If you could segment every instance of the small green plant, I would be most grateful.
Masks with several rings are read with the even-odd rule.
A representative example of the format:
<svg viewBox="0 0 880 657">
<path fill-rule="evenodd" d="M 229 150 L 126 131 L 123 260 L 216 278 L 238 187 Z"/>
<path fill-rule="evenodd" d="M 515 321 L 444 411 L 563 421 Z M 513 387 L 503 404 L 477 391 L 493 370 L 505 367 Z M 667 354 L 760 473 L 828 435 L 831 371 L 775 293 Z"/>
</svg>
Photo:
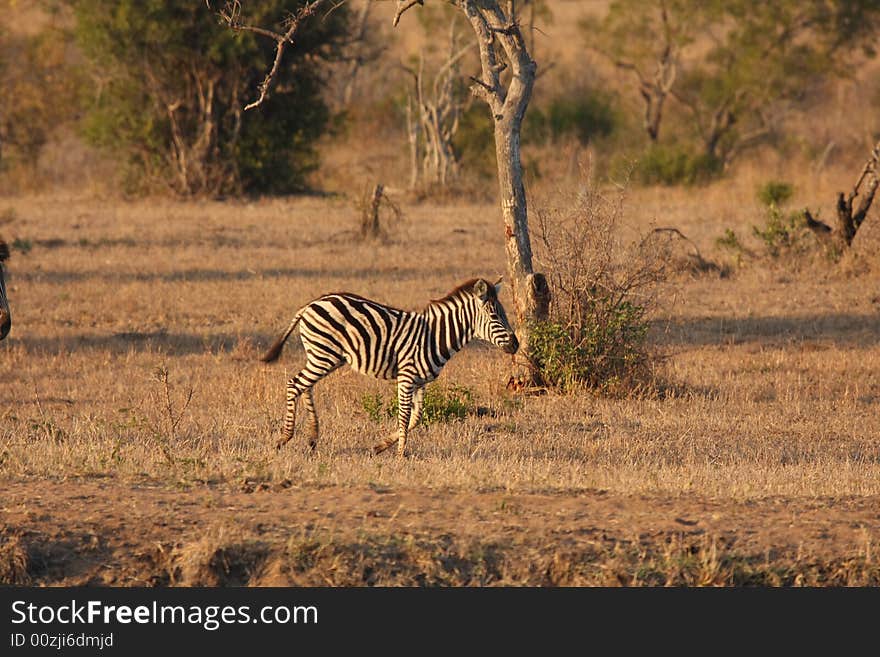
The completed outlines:
<svg viewBox="0 0 880 657">
<path fill-rule="evenodd" d="M 760 186 L 757 191 L 757 197 L 762 204 L 768 207 L 774 206 L 778 207 L 784 205 L 793 196 L 794 190 L 793 185 L 787 182 L 771 180 Z"/>
<path fill-rule="evenodd" d="M 453 420 L 462 419 L 475 410 L 473 392 L 465 386 L 453 385 L 446 387 L 435 384 L 431 384 L 426 387 L 420 424 L 425 426 L 438 423 L 446 423 Z M 363 395 L 361 402 L 362 408 L 373 423 L 380 423 L 387 419 L 393 419 L 397 417 L 398 411 L 398 401 L 396 396 L 392 397 L 387 403 L 380 393 Z"/>
<path fill-rule="evenodd" d="M 745 250 L 736 233 L 731 228 L 726 228 L 723 237 L 716 238 L 715 242 L 718 247 L 731 251 L 737 254 L 742 254 Z"/>
<path fill-rule="evenodd" d="M 22 253 L 22 255 L 25 255 L 31 251 L 33 247 L 32 241 L 28 239 L 19 238 L 15 238 L 12 243 L 12 248 Z"/>
<path fill-rule="evenodd" d="M 374 394 L 366 394 L 362 397 L 361 402 L 362 409 L 365 411 L 369 419 L 375 423 L 381 423 L 386 414 L 384 400 L 380 393 Z"/>
<path fill-rule="evenodd" d="M 775 203 L 771 203 L 768 207 L 766 222 L 763 227 L 753 226 L 753 232 L 763 243 L 767 252 L 771 257 L 776 258 L 786 253 L 801 250 L 804 245 L 803 232 L 805 225 L 805 219 L 803 211 L 797 211 L 786 213 L 781 210 Z"/>
<path fill-rule="evenodd" d="M 736 233 L 731 228 L 726 228 L 723 236 L 716 238 L 715 243 L 718 248 L 731 254 L 735 259 L 736 265 L 741 265 L 745 257 L 754 257 L 752 251 L 743 245 Z"/>
</svg>

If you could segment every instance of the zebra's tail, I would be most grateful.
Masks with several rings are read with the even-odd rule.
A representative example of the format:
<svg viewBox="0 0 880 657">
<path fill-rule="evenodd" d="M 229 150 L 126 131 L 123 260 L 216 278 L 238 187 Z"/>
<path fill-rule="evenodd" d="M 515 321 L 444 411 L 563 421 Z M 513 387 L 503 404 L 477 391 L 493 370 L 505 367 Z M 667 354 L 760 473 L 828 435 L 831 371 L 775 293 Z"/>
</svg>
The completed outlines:
<svg viewBox="0 0 880 657">
<path fill-rule="evenodd" d="M 269 363 L 276 360 L 280 355 L 286 341 L 299 322 L 303 313 L 304 309 L 301 309 L 295 316 L 290 324 L 284 333 L 280 335 L 267 352 L 261 357 L 261 361 Z"/>
</svg>

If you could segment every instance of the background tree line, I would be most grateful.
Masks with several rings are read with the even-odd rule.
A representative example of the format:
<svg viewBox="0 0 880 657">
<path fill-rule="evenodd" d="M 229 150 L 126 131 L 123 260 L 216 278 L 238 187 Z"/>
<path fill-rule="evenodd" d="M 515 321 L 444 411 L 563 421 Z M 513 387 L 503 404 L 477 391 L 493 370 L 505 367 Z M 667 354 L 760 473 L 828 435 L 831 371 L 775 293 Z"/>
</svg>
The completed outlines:
<svg viewBox="0 0 880 657">
<path fill-rule="evenodd" d="M 395 49 L 386 14 L 374 3 L 354 0 L 315 20 L 286 54 L 276 86 L 260 111 L 244 112 L 273 57 L 273 44 L 249 34 L 226 30 L 204 3 L 166 0 L 41 0 L 30 10 L 7 0 L 0 36 L 0 186 L 7 190 L 42 184 L 34 172 L 58 133 L 74 134 L 109 159 L 125 191 L 211 196 L 295 192 L 317 183 L 310 176 L 319 166 L 319 146 L 330 142 L 365 151 L 376 136 L 398 157 L 401 181 L 390 181 L 419 190 L 485 188 L 495 168 L 491 117 L 470 97 L 468 76 L 479 70 L 478 56 L 460 14 L 436 4 L 418 11 L 419 49 Z M 698 183 L 721 175 L 752 148 L 790 148 L 793 117 L 816 111 L 835 80 L 855 75 L 859 66 L 873 57 L 880 21 L 880 5 L 871 0 L 727 0 L 613 0 L 602 14 L 583 16 L 579 43 L 571 45 L 584 65 L 554 61 L 547 44 L 554 20 L 553 2 L 517 2 L 519 20 L 539 68 L 539 79 L 522 128 L 528 175 L 537 176 L 563 164 L 547 150 L 591 148 L 600 171 L 614 177 L 633 165 L 635 180 L 650 184 Z M 303 4 L 301 0 L 255 0 L 245 4 L 254 23 L 274 25 Z M 364 156 L 364 171 L 388 169 Z"/>
</svg>

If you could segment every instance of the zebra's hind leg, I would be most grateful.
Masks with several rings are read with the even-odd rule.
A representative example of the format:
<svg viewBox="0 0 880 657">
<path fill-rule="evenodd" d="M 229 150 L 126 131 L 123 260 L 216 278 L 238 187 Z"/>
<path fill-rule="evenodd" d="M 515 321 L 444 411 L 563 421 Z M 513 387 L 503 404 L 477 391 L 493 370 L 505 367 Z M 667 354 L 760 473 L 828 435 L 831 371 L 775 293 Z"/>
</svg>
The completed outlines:
<svg viewBox="0 0 880 657">
<path fill-rule="evenodd" d="M 286 412 L 281 436 L 276 444 L 276 449 L 280 449 L 293 438 L 295 426 L 296 406 L 299 396 L 305 393 L 306 397 L 305 403 L 309 418 L 310 431 L 309 438 L 309 446 L 314 449 L 317 443 L 318 431 L 318 423 L 313 401 L 312 388 L 320 379 L 339 367 L 341 363 L 334 363 L 314 358 L 309 354 L 309 360 L 306 366 L 295 376 L 288 380 L 286 398 Z"/>
<path fill-rule="evenodd" d="M 286 391 L 286 403 L 285 416 L 281 436 L 276 443 L 276 450 L 280 450 L 284 445 L 292 439 L 295 427 L 296 411 L 296 406 L 298 398 L 301 393 L 297 386 L 297 381 L 300 375 L 288 379 Z"/>
<path fill-rule="evenodd" d="M 424 406 L 425 386 L 420 386 L 414 390 L 412 401 L 412 410 L 407 430 L 412 431 L 416 426 L 420 420 L 423 412 Z"/>
</svg>

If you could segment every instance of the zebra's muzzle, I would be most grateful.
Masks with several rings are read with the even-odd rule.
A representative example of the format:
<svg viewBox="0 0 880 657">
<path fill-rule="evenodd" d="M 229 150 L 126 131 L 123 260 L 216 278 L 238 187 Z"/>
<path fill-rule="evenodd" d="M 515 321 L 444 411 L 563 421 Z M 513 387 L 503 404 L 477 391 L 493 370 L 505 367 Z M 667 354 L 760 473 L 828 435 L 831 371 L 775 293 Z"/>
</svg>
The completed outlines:
<svg viewBox="0 0 880 657">
<path fill-rule="evenodd" d="M 510 354 L 515 354 L 519 347 L 519 342 L 515 335 L 511 334 L 510 340 L 507 343 L 503 348 L 503 352 Z"/>
<path fill-rule="evenodd" d="M 0 340 L 4 339 L 9 333 L 11 328 L 11 317 L 8 311 L 0 308 Z"/>
</svg>

